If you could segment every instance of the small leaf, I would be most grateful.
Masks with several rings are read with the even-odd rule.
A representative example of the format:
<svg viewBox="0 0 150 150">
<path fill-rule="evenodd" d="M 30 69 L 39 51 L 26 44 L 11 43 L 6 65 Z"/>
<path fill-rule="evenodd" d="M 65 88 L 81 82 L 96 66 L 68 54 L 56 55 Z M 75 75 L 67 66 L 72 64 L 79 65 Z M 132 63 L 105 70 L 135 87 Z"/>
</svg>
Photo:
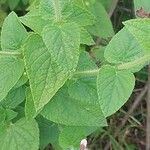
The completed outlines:
<svg viewBox="0 0 150 150">
<path fill-rule="evenodd" d="M 116 68 L 112 66 L 106 65 L 107 66 L 103 66 L 100 70 L 97 79 L 97 88 L 98 92 L 99 100 L 100 105 L 103 112 L 106 117 L 111 115 L 117 111 L 123 106 L 130 96 L 132 92 L 133 88 L 134 90 L 135 80 L 134 75 L 128 71 L 124 70 L 120 71 L 116 69 Z"/>
<path fill-rule="evenodd" d="M 14 57 L 6 56 L 0 56 L 0 69 L 1 67 L 0 72 L 0 101 L 4 99 L 8 93 L 17 82 L 22 75 L 24 70 L 24 64 L 22 60 Z"/>
<path fill-rule="evenodd" d="M 144 49 L 146 53 L 150 53 L 150 42 L 149 44 L 150 40 L 150 19 L 146 18 L 142 19 L 135 19 L 124 22 L 124 23 L 126 27 L 135 38 Z"/>
<path fill-rule="evenodd" d="M 27 73 L 29 80 L 34 103 L 36 111 L 38 111 L 43 108 L 43 106 L 49 102 L 52 97 L 53 97 L 60 87 L 62 87 L 65 82 L 68 78 L 68 73 L 62 69 L 59 65 L 52 60 L 52 57 L 49 51 L 46 47 L 42 40 L 42 39 L 39 35 L 33 34 L 32 35 L 31 34 L 26 42 L 26 44 L 24 47 L 24 59 Z M 54 44 L 56 41 L 53 43 Z M 37 44 L 32 44 L 35 43 Z"/>
<path fill-rule="evenodd" d="M 10 124 L 9 126 L 4 125 L 2 126 L 1 124 L 0 128 L 3 128 L 3 130 L 0 130 L 0 140 L 1 150 L 29 150 L 29 149 L 33 150 L 37 150 L 39 147 L 39 135 L 38 126 L 35 120 L 29 121 L 24 120 L 26 119 L 21 119 L 14 124 Z"/>
<path fill-rule="evenodd" d="M 21 46 L 22 42 L 26 39 L 27 35 L 27 33 L 25 29 L 21 23 L 20 22 L 17 16 L 14 12 L 13 12 L 9 14 L 5 20 L 2 28 L 1 37 L 1 44 L 2 50 L 7 51 L 14 50 L 18 50 Z"/>
</svg>

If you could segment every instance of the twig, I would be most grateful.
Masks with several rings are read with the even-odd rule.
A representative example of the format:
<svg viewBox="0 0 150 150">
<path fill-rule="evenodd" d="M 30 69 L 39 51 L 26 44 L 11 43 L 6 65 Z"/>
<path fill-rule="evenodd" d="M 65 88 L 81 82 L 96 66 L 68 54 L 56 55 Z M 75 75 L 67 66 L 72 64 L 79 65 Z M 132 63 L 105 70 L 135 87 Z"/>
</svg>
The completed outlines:
<svg viewBox="0 0 150 150">
<path fill-rule="evenodd" d="M 146 150 L 150 150 L 150 64 L 148 67 L 148 85 L 147 100 L 147 121 L 146 136 Z"/>
</svg>

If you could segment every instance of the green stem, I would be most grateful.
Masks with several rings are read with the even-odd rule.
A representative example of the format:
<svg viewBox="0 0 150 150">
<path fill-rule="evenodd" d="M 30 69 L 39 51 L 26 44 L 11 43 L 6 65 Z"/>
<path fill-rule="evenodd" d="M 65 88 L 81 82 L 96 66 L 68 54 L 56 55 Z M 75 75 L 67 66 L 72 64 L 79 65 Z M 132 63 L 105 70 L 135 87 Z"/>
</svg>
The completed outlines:
<svg viewBox="0 0 150 150">
<path fill-rule="evenodd" d="M 74 76 L 96 76 L 98 74 L 99 70 L 100 69 L 97 69 L 93 70 L 79 71 L 74 73 Z"/>
<path fill-rule="evenodd" d="M 120 70 L 126 69 L 130 69 L 134 67 L 136 67 L 145 63 L 149 61 L 150 61 L 150 55 L 146 55 L 142 57 L 131 62 L 126 63 L 118 65 L 117 69 L 118 68 Z"/>
<path fill-rule="evenodd" d="M 55 17 L 55 18 L 57 22 L 60 22 L 62 18 L 61 9 L 60 3 L 59 0 L 54 0 L 53 1 L 52 0 L 54 9 Z"/>
<path fill-rule="evenodd" d="M 117 70 L 126 70 L 136 67 L 149 61 L 150 61 L 150 55 L 146 55 L 138 59 L 131 62 L 123 63 L 125 64 L 120 64 L 117 66 L 115 66 L 119 69 Z M 99 70 L 100 69 L 97 69 L 93 70 L 79 71 L 74 73 L 74 76 L 96 76 L 98 74 Z"/>
<path fill-rule="evenodd" d="M 6 55 L 10 56 L 8 55 L 20 56 L 22 54 L 20 52 L 16 52 L 6 51 L 0 51 L 0 55 Z"/>
</svg>

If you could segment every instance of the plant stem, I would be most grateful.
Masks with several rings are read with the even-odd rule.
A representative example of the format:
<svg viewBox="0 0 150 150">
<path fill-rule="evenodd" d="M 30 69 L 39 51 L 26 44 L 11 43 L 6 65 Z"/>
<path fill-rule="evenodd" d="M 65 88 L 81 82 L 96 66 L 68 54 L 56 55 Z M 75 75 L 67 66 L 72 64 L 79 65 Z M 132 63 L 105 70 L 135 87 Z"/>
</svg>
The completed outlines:
<svg viewBox="0 0 150 150">
<path fill-rule="evenodd" d="M 120 70 L 126 69 L 130 69 L 134 67 L 136 67 L 149 61 L 150 61 L 150 55 L 146 55 L 142 57 L 131 62 L 126 63 L 118 65 L 117 69 L 118 68 Z"/>
<path fill-rule="evenodd" d="M 57 22 L 61 21 L 62 17 L 61 10 L 60 1 L 58 0 L 54 0 L 53 1 L 52 0 L 54 9 L 55 17 L 55 18 Z"/>
<path fill-rule="evenodd" d="M 145 63 L 149 61 L 150 61 L 150 55 L 146 55 L 142 57 L 133 61 L 122 64 L 120 64 L 117 66 L 116 66 L 118 70 L 126 70 L 136 67 Z M 96 76 L 98 74 L 99 70 L 100 69 L 97 69 L 93 70 L 79 71 L 74 73 L 74 76 Z"/>
<path fill-rule="evenodd" d="M 74 76 L 96 76 L 98 74 L 99 70 L 100 69 L 97 69 L 93 70 L 79 71 L 74 73 Z"/>
<path fill-rule="evenodd" d="M 6 55 L 10 56 L 8 55 L 20 56 L 22 54 L 20 52 L 16 52 L 6 51 L 0 51 L 0 55 Z"/>
</svg>

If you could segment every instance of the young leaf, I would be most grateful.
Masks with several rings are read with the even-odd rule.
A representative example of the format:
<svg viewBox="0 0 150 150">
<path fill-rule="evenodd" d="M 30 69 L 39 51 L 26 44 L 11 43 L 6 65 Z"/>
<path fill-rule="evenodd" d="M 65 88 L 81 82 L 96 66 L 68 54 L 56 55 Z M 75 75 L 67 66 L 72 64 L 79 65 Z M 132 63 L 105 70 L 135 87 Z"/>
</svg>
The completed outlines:
<svg viewBox="0 0 150 150">
<path fill-rule="evenodd" d="M 106 121 L 101 110 L 99 106 L 96 107 L 94 104 L 94 106 L 86 103 L 86 100 L 84 104 L 78 100 L 71 98 L 68 93 L 68 88 L 65 86 L 59 90 L 58 92 L 53 98 L 44 108 L 41 113 L 43 116 L 49 120 L 59 124 L 63 124 L 69 126 L 104 126 L 106 125 Z"/>
<path fill-rule="evenodd" d="M 8 16 L 5 20 L 2 28 L 1 37 L 1 44 L 2 50 L 7 51 L 14 50 L 18 50 L 20 48 L 23 41 L 27 37 L 27 33 L 25 29 L 21 23 L 20 22 L 17 16 L 14 12 L 13 12 L 8 15 Z"/>
<path fill-rule="evenodd" d="M 100 70 L 97 79 L 97 88 L 98 92 L 99 100 L 100 105 L 103 112 L 106 117 L 111 115 L 117 111 L 123 106 L 130 96 L 132 92 L 133 88 L 134 90 L 135 80 L 134 75 L 128 71 L 124 70 L 120 71 L 116 69 L 116 68 L 112 66 L 106 65 L 107 66 L 103 66 Z"/>
<path fill-rule="evenodd" d="M 150 19 L 146 18 L 142 19 L 135 19 L 124 22 L 124 23 L 127 28 L 139 43 L 144 49 L 146 53 L 150 54 L 150 42 L 149 44 L 150 38 Z"/>
<path fill-rule="evenodd" d="M 130 32 L 128 32 L 126 28 L 124 28 L 116 34 L 110 42 L 106 48 L 105 51 L 104 55 L 106 59 L 109 63 L 116 64 L 121 64 L 133 61 L 138 58 L 143 56 L 144 54 L 143 48 L 137 43 L 137 41 Z M 135 67 L 137 68 L 133 68 L 130 70 L 136 71 L 142 68 L 143 66 L 143 64 L 140 64 L 142 65 Z M 121 43 L 123 44 L 120 44 Z"/>
<path fill-rule="evenodd" d="M 79 57 L 80 36 L 80 30 L 76 23 L 64 23 L 62 24 L 57 24 L 53 26 L 48 25 L 48 26 L 45 27 L 42 33 L 42 36 L 45 43 L 51 55 L 53 60 L 58 63 L 58 64 L 61 68 L 67 72 L 71 73 L 71 72 L 75 71 L 76 68 L 78 63 Z"/>
<path fill-rule="evenodd" d="M 24 70 L 24 64 L 22 60 L 14 57 L 6 56 L 0 56 L 0 69 L 1 67 L 0 72 L 0 101 L 4 99 L 13 86 L 14 86 L 22 75 Z"/>
<path fill-rule="evenodd" d="M 24 120 L 26 119 L 22 119 L 18 121 L 14 124 L 11 124 L 7 126 L 5 125 L 0 125 L 0 128 L 3 128 L 3 130 L 0 130 L 0 140 L 1 150 L 29 150 L 29 149 L 33 150 L 37 150 L 39 147 L 39 135 L 38 126 L 35 120 L 29 121 Z"/>
<path fill-rule="evenodd" d="M 26 44 L 24 47 L 24 59 L 26 67 L 27 74 L 29 79 L 31 90 L 36 111 L 40 110 L 44 105 L 48 103 L 58 90 L 65 82 L 68 78 L 68 73 L 60 67 L 57 63 L 53 61 L 51 55 L 49 51 L 46 47 L 42 40 L 42 39 L 39 35 L 33 34 L 27 39 Z M 56 42 L 55 40 L 53 44 Z M 32 44 L 35 43 L 37 44 Z"/>
</svg>

